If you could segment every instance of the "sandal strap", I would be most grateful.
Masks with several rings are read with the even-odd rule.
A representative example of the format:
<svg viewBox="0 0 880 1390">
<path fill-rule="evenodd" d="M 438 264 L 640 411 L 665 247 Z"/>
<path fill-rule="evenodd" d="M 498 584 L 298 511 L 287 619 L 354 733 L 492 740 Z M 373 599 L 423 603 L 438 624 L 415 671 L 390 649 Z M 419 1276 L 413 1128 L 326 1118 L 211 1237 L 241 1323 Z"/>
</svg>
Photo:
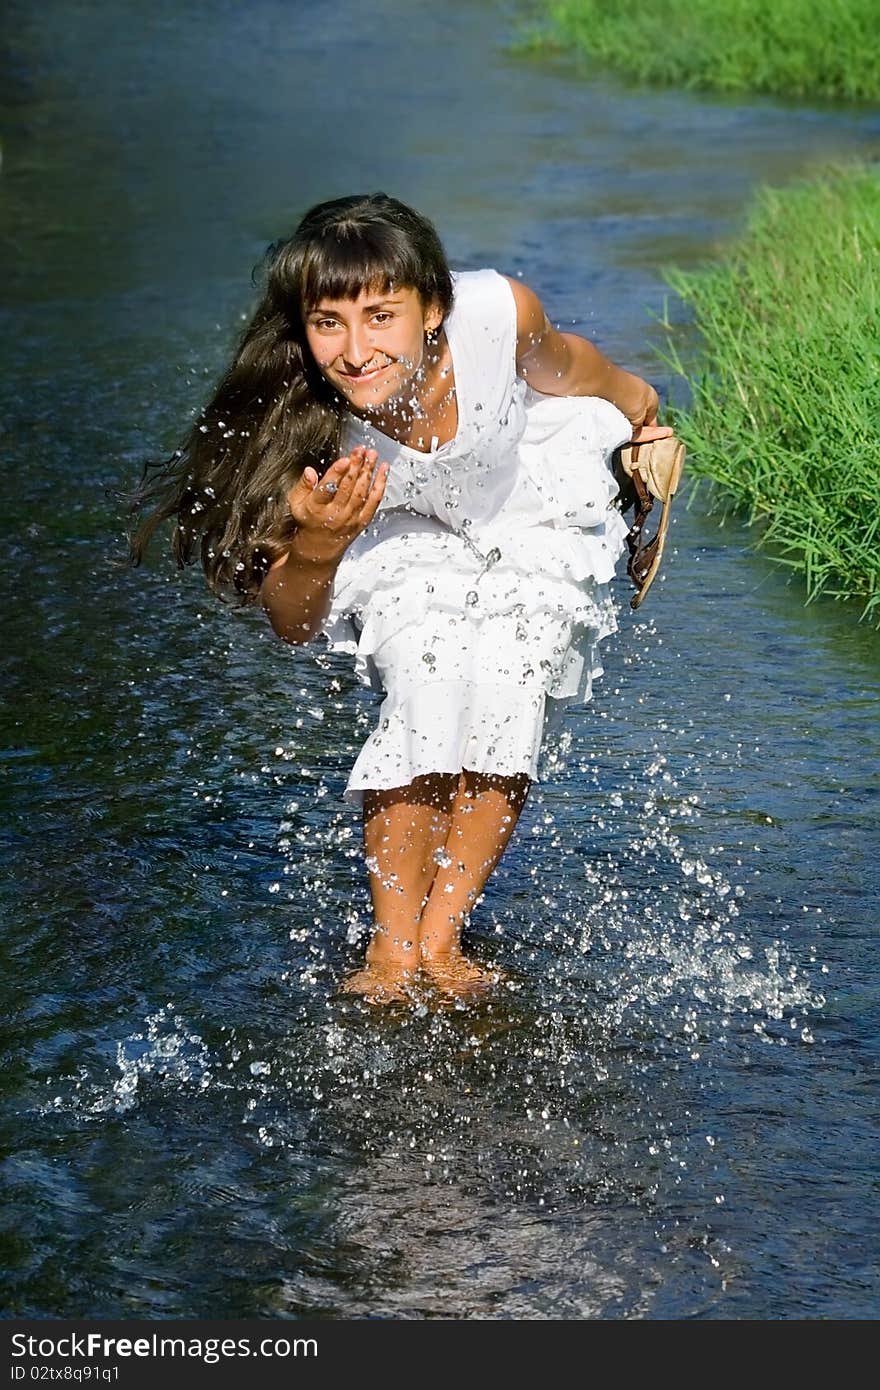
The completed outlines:
<svg viewBox="0 0 880 1390">
<path fill-rule="evenodd" d="M 634 522 L 627 534 L 626 539 L 630 557 L 627 566 L 627 573 L 638 589 L 642 586 L 639 571 L 646 572 L 653 560 L 653 553 L 646 563 L 644 559 L 653 542 L 646 547 L 642 545 L 641 534 L 646 521 L 653 507 L 654 501 L 640 476 L 636 474 L 633 478 L 638 498 L 638 505 Z"/>
</svg>

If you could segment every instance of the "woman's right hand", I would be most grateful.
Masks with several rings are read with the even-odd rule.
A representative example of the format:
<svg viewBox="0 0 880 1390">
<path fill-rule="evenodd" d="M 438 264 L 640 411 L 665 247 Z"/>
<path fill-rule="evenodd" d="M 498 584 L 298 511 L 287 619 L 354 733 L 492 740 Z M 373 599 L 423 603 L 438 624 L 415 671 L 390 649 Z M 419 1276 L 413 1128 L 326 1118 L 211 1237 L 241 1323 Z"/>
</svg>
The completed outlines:
<svg viewBox="0 0 880 1390">
<path fill-rule="evenodd" d="M 376 471 L 375 479 L 370 483 L 378 452 L 360 444 L 348 455 L 337 459 L 320 479 L 314 468 L 308 467 L 287 496 L 289 510 L 298 527 L 291 548 L 299 561 L 321 565 L 337 563 L 353 540 L 368 526 L 383 496 L 390 465 L 383 462 Z"/>
</svg>

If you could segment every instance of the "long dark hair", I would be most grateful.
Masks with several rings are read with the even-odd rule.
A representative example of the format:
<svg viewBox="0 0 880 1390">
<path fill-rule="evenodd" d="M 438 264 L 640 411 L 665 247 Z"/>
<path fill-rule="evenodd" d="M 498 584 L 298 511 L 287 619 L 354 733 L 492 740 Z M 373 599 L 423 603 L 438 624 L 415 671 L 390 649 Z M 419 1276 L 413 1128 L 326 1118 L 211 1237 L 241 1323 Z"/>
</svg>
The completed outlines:
<svg viewBox="0 0 880 1390">
<path fill-rule="evenodd" d="M 424 306 L 438 304 L 445 319 L 453 303 L 453 286 L 447 259 L 433 225 L 413 209 L 384 193 L 339 198 L 316 205 L 302 219 L 291 238 L 274 243 L 266 253 L 264 294 L 215 393 L 170 460 L 146 463 L 140 485 L 128 498 L 132 514 L 152 502 L 154 508 L 129 539 L 128 563 L 138 566 L 156 528 L 168 518 L 177 518 L 170 544 L 180 569 L 193 562 L 198 551 L 211 589 L 221 598 L 234 594 L 240 603 L 254 602 L 268 567 L 287 550 L 296 528 L 285 502 L 288 493 L 309 465 L 321 476 L 338 456 L 344 403 L 317 368 L 306 341 L 303 317 L 323 299 L 356 299 L 364 289 L 388 293 L 392 287 L 416 289 Z"/>
</svg>

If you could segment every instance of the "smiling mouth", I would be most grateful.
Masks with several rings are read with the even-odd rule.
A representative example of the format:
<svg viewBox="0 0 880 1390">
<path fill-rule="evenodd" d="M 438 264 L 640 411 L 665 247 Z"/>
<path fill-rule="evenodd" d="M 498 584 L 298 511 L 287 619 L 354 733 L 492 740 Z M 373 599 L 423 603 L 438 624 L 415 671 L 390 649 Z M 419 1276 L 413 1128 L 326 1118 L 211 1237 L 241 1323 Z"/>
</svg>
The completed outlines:
<svg viewBox="0 0 880 1390">
<path fill-rule="evenodd" d="M 376 377 L 386 370 L 391 364 L 383 364 L 383 365 L 368 372 L 351 373 L 343 372 L 342 374 L 347 380 L 354 381 L 365 381 L 370 380 Z"/>
</svg>

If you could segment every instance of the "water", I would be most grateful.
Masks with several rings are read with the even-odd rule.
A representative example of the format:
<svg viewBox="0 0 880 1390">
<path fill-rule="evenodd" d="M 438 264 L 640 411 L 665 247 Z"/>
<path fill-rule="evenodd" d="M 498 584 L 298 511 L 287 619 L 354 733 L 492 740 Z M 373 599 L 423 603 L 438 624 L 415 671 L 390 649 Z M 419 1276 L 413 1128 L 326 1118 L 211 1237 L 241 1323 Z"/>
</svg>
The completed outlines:
<svg viewBox="0 0 880 1390">
<path fill-rule="evenodd" d="M 479 1009 L 375 1015 L 329 996 L 362 951 L 370 916 L 357 817 L 339 796 L 374 709 L 344 661 L 278 644 L 259 614 L 231 615 L 159 555 L 136 574 L 111 569 L 121 529 L 105 489 L 131 483 L 144 456 L 172 447 L 252 301 L 246 275 L 265 247 L 317 199 L 381 187 L 432 215 L 457 266 L 495 265 L 539 288 L 556 321 L 595 337 L 610 355 L 670 391 L 651 353 L 666 295 L 658 267 L 698 264 L 735 232 L 755 182 L 786 182 L 827 156 L 877 153 L 876 112 L 643 92 L 607 76 L 586 80 L 568 60 L 525 61 L 506 52 L 512 12 L 451 2 L 441 14 L 399 3 L 156 5 L 134 18 L 123 6 L 47 2 L 37 12 L 13 2 L 4 119 L 7 368 L 3 380 L 7 613 L 2 658 L 7 691 L 3 996 L 10 1025 L 1 1077 L 12 1153 L 5 1166 L 4 1308 L 43 1316 L 866 1317 L 876 1310 L 876 1238 L 872 1223 L 877 1045 L 876 897 L 877 638 L 832 602 L 803 607 L 799 589 L 751 549 L 748 532 L 707 518 L 701 495 L 675 518 L 670 562 L 639 616 L 625 609 L 591 710 L 570 719 L 567 751 L 534 792 L 473 923 L 473 948 L 506 968 L 510 987 Z"/>
</svg>

